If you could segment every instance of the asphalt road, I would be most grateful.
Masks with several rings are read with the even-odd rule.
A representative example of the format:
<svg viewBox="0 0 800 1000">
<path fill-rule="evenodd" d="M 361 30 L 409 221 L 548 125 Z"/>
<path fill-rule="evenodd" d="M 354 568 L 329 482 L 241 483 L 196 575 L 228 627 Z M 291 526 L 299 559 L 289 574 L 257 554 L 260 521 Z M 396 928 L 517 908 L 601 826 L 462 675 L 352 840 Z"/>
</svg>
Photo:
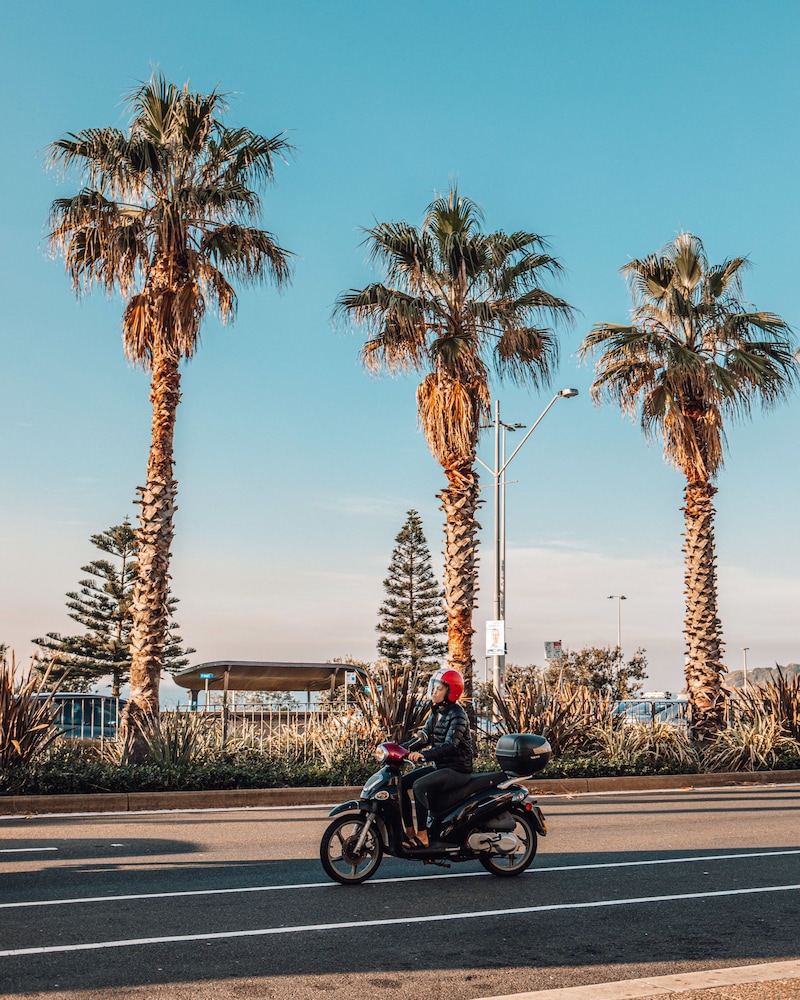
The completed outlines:
<svg viewBox="0 0 800 1000">
<path fill-rule="evenodd" d="M 12 817 L 0 819 L 0 994 L 9 997 L 134 998 L 252 998 L 354 997 L 453 1000 L 797 958 L 800 954 L 800 786 L 760 787 L 542 798 L 550 830 L 530 871 L 516 879 L 498 880 L 476 865 L 440 869 L 386 858 L 375 878 L 359 887 L 341 887 L 327 881 L 316 856 L 328 810 L 310 807 L 66 817 Z"/>
</svg>

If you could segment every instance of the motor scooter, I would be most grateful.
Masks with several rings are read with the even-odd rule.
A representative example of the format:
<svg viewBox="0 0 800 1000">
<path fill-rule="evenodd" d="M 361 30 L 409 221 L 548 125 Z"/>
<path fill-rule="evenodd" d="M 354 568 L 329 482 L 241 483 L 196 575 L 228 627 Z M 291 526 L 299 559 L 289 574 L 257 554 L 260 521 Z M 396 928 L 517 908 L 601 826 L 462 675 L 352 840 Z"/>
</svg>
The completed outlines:
<svg viewBox="0 0 800 1000">
<path fill-rule="evenodd" d="M 345 802 L 332 809 L 328 816 L 335 817 L 321 837 L 320 856 L 323 869 L 335 881 L 348 885 L 360 884 L 377 872 L 384 854 L 448 868 L 454 862 L 478 861 L 489 873 L 501 877 L 517 876 L 527 869 L 536 854 L 538 837 L 547 835 L 546 822 L 539 806 L 519 779 L 540 771 L 553 755 L 547 738 L 532 734 L 505 734 L 497 740 L 495 755 L 501 771 L 473 774 L 466 785 L 431 799 L 431 821 L 428 847 L 404 847 L 406 837 L 401 807 L 402 773 L 410 752 L 425 743 L 421 740 L 410 741 L 408 747 L 392 742 L 381 743 L 375 754 L 381 768 L 366 781 L 359 798 Z"/>
</svg>

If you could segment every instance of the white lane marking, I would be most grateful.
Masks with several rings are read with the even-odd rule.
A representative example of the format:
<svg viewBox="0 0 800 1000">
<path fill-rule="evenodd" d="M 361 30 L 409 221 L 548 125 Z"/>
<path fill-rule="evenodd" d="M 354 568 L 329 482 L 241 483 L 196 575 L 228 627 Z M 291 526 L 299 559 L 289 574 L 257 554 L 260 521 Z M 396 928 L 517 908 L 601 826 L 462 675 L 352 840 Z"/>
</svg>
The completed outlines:
<svg viewBox="0 0 800 1000">
<path fill-rule="evenodd" d="M 96 950 L 158 944 L 166 944 L 305 933 L 315 931 L 348 930 L 395 925 L 422 924 L 448 920 L 460 920 L 518 915 L 558 911 L 610 907 L 769 893 L 796 891 L 800 890 L 800 884 L 795 884 L 703 892 L 572 903 L 560 903 L 502 909 L 380 919 L 251 929 L 247 930 L 167 936 L 14 949 L 0 951 L 0 958 Z"/>
<path fill-rule="evenodd" d="M 542 869 L 529 870 L 526 874 L 536 874 L 541 871 L 556 872 L 554 871 L 588 870 L 606 868 L 613 868 L 634 867 L 709 861 L 796 855 L 800 854 L 800 849 L 790 849 L 778 851 L 769 851 L 698 856 L 682 858 L 648 859 L 633 861 L 605 862 L 571 866 L 553 866 Z"/>
<path fill-rule="evenodd" d="M 52 851 L 56 851 L 59 849 L 55 847 L 33 847 L 31 848 L 14 848 L 0 849 L 0 854 L 21 853 Z"/>
<path fill-rule="evenodd" d="M 337 889 L 336 884 L 328 880 L 321 882 L 195 890 L 186 890 L 158 893 L 148 893 L 26 901 L 0 903 L 0 909 L 43 906 L 72 905 L 83 903 L 108 902 L 246 893 L 310 889 Z M 800 854 L 800 848 L 780 851 L 769 851 L 659 859 L 649 859 L 634 861 L 605 862 L 577 865 L 543 867 L 526 871 L 524 875 L 537 875 L 546 873 L 690 863 L 786 856 Z M 488 873 L 481 871 L 434 874 L 375 879 L 366 882 L 363 886 L 411 882 L 425 880 L 488 877 Z"/>
</svg>

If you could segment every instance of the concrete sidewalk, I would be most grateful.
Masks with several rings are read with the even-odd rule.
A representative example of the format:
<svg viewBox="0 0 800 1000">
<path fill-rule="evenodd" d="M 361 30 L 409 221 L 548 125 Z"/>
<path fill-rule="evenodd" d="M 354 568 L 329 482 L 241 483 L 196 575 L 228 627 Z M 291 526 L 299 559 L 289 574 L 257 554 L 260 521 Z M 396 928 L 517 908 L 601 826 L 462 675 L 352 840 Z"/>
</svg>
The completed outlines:
<svg viewBox="0 0 800 1000">
<path fill-rule="evenodd" d="M 337 804 L 360 796 L 361 786 L 319 786 L 302 788 L 245 789 L 213 791 L 146 792 L 32 796 L 0 796 L 0 816 L 77 813 L 111 813 L 168 810 L 223 809 Z M 772 771 L 561 779 L 531 779 L 520 781 L 538 796 L 656 790 L 711 788 L 762 785 L 800 784 L 800 770 Z"/>
<path fill-rule="evenodd" d="M 500 997 L 485 997 L 480 1000 L 638 1000 L 643 997 L 652 1000 L 666 1000 L 674 997 L 683 1000 L 798 1000 L 800 996 L 800 959 L 783 962 L 777 962 L 623 981 L 511 994 Z"/>
</svg>

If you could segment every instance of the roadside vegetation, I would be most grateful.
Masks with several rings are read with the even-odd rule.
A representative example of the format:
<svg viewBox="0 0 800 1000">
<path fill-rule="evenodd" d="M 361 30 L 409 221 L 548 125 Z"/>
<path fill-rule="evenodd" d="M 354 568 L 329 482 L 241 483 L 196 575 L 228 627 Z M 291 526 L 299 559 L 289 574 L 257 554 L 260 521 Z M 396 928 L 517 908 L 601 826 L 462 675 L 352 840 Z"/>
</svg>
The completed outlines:
<svg viewBox="0 0 800 1000">
<path fill-rule="evenodd" d="M 393 670 L 387 663 L 380 666 L 346 708 L 340 702 L 302 722 L 280 713 L 269 729 L 240 727 L 223 743 L 219 716 L 179 710 L 148 717 L 141 729 L 146 749 L 141 762 L 126 762 L 122 741 L 106 741 L 102 748 L 57 735 L 52 692 L 45 692 L 40 674 L 20 672 L 11 660 L 0 660 L 0 796 L 155 791 L 191 791 L 280 787 L 360 785 L 376 768 L 373 749 L 384 739 L 405 740 L 420 726 L 426 714 L 416 672 L 410 667 Z M 663 722 L 633 723 L 615 713 L 615 701 L 604 691 L 569 682 L 555 687 L 544 674 L 520 674 L 511 678 L 504 698 L 497 700 L 495 722 L 484 721 L 476 730 L 476 770 L 496 770 L 493 745 L 501 732 L 544 732 L 554 748 L 553 760 L 536 779 L 782 769 L 800 768 L 799 678 L 778 677 L 730 702 L 729 723 L 710 745 L 692 740 L 689 729 Z"/>
</svg>

